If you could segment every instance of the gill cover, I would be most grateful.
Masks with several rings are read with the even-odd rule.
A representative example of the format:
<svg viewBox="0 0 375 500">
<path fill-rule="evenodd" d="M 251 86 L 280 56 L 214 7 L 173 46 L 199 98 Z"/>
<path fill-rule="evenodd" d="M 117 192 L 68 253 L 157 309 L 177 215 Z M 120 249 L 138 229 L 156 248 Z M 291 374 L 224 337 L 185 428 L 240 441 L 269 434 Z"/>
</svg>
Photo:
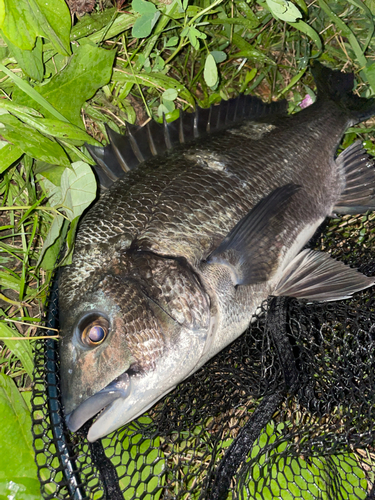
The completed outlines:
<svg viewBox="0 0 375 500">
<path fill-rule="evenodd" d="M 141 370 L 147 370 L 162 353 L 165 347 L 166 337 L 175 326 L 172 320 L 167 324 L 155 315 L 147 297 L 141 291 L 138 284 L 109 274 L 97 287 L 95 291 L 86 293 L 83 299 L 73 308 L 61 314 L 62 336 L 60 351 L 61 361 L 61 378 L 62 398 L 66 413 L 70 413 L 86 400 L 104 388 L 131 367 Z M 100 343 L 88 343 L 86 334 L 104 318 L 108 323 L 108 333 Z"/>
</svg>

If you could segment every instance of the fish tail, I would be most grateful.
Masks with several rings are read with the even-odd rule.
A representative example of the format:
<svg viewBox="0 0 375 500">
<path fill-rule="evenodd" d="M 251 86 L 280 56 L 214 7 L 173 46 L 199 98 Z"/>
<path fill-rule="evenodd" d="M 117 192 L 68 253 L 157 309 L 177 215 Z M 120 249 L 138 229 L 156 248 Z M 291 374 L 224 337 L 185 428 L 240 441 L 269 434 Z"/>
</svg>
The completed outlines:
<svg viewBox="0 0 375 500">
<path fill-rule="evenodd" d="M 327 100 L 334 101 L 338 106 L 344 110 L 349 117 L 351 125 L 361 122 L 369 118 L 375 114 L 375 100 L 359 97 L 352 92 L 354 84 L 354 73 L 344 73 L 340 71 L 331 69 L 323 65 L 316 60 L 312 66 L 312 72 L 317 87 L 318 95 L 318 100 Z"/>
</svg>

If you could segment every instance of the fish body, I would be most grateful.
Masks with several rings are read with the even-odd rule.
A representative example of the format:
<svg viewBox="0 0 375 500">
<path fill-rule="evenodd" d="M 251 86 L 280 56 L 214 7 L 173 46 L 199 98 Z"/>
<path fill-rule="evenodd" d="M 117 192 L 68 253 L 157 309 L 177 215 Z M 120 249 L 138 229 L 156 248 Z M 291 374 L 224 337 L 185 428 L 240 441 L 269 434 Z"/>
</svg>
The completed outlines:
<svg viewBox="0 0 375 500">
<path fill-rule="evenodd" d="M 373 165 L 358 143 L 335 159 L 336 150 L 347 127 L 375 113 L 375 103 L 352 95 L 353 76 L 333 71 L 318 64 L 315 69 L 319 97 L 314 104 L 292 116 L 286 116 L 283 103 L 264 104 L 254 99 L 249 113 L 208 135 L 196 133 L 201 123 L 191 121 L 192 134 L 199 136 L 185 144 L 180 144 L 158 154 L 159 142 L 150 140 L 154 156 L 145 160 L 114 183 L 88 212 L 80 225 L 72 264 L 63 269 L 60 277 L 61 367 L 62 393 L 68 425 L 73 431 L 104 408 L 88 432 L 88 439 L 94 441 L 138 416 L 242 333 L 247 327 L 260 304 L 270 295 L 289 295 L 310 300 L 337 300 L 372 285 L 374 281 L 323 254 L 303 249 L 326 217 L 334 213 L 359 213 L 375 208 L 375 177 Z M 138 159 L 145 159 L 141 149 L 130 132 L 129 140 Z M 117 137 L 112 148 L 121 159 L 129 152 L 116 150 L 122 147 Z M 167 148 L 175 129 L 167 127 L 165 141 Z M 212 110 L 205 129 L 213 128 Z M 245 99 L 235 101 L 235 115 Z"/>
</svg>

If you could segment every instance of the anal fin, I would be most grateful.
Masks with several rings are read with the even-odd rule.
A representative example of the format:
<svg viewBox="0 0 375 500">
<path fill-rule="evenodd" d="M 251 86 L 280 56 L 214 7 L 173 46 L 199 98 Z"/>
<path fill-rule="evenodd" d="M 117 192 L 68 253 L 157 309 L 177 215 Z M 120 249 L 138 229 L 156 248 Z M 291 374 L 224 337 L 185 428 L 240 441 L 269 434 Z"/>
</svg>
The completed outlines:
<svg viewBox="0 0 375 500">
<path fill-rule="evenodd" d="M 337 165 L 340 170 L 345 180 L 345 187 L 333 210 L 335 213 L 344 214 L 359 214 L 364 213 L 369 210 L 375 210 L 375 168 L 374 159 L 368 155 L 362 146 L 359 140 L 350 146 L 341 153 L 336 160 Z"/>
<path fill-rule="evenodd" d="M 287 296 L 314 301 L 332 301 L 350 298 L 353 293 L 375 285 L 375 278 L 366 276 L 341 262 L 334 259 L 328 254 L 307 249 L 299 253 L 285 269 L 282 277 L 276 288 L 274 295 L 279 296 Z"/>
</svg>

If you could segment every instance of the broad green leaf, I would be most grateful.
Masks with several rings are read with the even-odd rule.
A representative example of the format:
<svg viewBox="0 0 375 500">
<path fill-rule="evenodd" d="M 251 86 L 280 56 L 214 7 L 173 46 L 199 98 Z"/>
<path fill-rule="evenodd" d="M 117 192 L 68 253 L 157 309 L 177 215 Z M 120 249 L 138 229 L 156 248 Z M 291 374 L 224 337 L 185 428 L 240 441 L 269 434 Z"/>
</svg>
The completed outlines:
<svg viewBox="0 0 375 500">
<path fill-rule="evenodd" d="M 162 113 L 166 113 L 165 114 L 173 112 L 175 108 L 175 105 L 173 101 L 165 100 L 164 99 L 161 105 L 162 107 Z"/>
<path fill-rule="evenodd" d="M 23 152 L 20 148 L 9 143 L 4 141 L 0 141 L 0 174 L 8 168 L 22 156 Z"/>
<path fill-rule="evenodd" d="M 61 193 L 61 188 L 60 186 L 62 173 L 66 170 L 64 169 L 61 174 L 59 182 L 53 182 L 47 178 L 40 177 L 39 171 L 38 180 L 41 186 L 49 201 L 50 206 L 60 208 L 62 200 Z M 44 170 L 46 164 L 43 162 L 37 162 L 38 169 Z"/>
<path fill-rule="evenodd" d="M 32 390 L 22 391 L 21 395 L 23 398 L 30 412 L 31 412 L 32 408 L 31 400 L 32 398 Z"/>
<path fill-rule="evenodd" d="M 162 117 L 168 113 L 168 110 L 166 106 L 162 103 L 158 106 L 158 112 L 157 110 L 158 117 Z"/>
<path fill-rule="evenodd" d="M 137 12 L 142 15 L 135 22 L 132 31 L 132 36 L 139 38 L 145 38 L 149 36 L 153 28 L 160 16 L 160 12 L 156 9 L 155 5 L 151 2 L 143 0 L 133 0 L 132 5 L 133 10 Z"/>
<path fill-rule="evenodd" d="M 89 165 L 81 161 L 79 161 L 72 164 L 70 169 L 66 169 L 62 175 L 61 180 L 61 202 L 63 205 L 66 214 L 71 221 L 82 214 L 85 209 L 93 202 L 96 196 L 97 185 L 95 177 L 92 170 Z"/>
<path fill-rule="evenodd" d="M 260 22 L 260 21 L 246 2 L 242 0 L 241 0 L 237 2 L 236 3 L 237 8 L 245 14 L 246 18 L 246 19 L 251 25 L 250 29 L 255 29 L 259 26 Z"/>
<path fill-rule="evenodd" d="M 19 293 L 21 288 L 21 278 L 12 274 L 9 272 L 4 271 L 0 271 L 0 284 L 2 288 L 7 289 L 11 289 Z"/>
<path fill-rule="evenodd" d="M 143 0 L 133 0 L 132 3 L 132 9 L 142 15 L 144 14 L 151 13 L 155 13 L 157 9 L 153 3 L 149 1 Z"/>
<path fill-rule="evenodd" d="M 197 51 L 200 49 L 200 44 L 198 39 L 195 34 L 193 30 L 189 29 L 188 34 L 187 32 L 189 40 L 194 49 Z"/>
<path fill-rule="evenodd" d="M 96 194 L 97 185 L 95 177 L 89 165 L 81 161 L 72 164 L 70 169 L 65 169 L 61 176 L 60 185 L 56 185 L 45 178 L 40 181 L 43 188 L 49 200 L 50 206 L 58 208 L 63 210 L 70 221 L 82 214 L 85 209 L 90 205 L 95 198 Z"/>
<path fill-rule="evenodd" d="M 1 37 L 0 35 L 0 61 L 1 61 L 8 57 L 10 52 L 8 46 L 5 42 L 3 38 L 3 34 L 0 30 Z M 1 0 L 0 1 L 1 3 Z"/>
<path fill-rule="evenodd" d="M 179 38 L 176 36 L 172 36 L 174 37 L 169 38 L 166 42 L 165 46 L 168 47 L 173 47 L 177 45 Z"/>
<path fill-rule="evenodd" d="M 70 12 L 65 0 L 28 0 L 31 8 L 36 19 L 43 32 L 43 36 L 50 41 L 58 53 L 65 55 L 71 55 L 70 44 L 71 17 Z"/>
<path fill-rule="evenodd" d="M 78 216 L 72 220 L 70 225 L 69 230 L 66 235 L 66 251 L 64 257 L 64 258 L 60 264 L 61 266 L 70 265 L 72 262 L 72 258 L 73 254 L 75 237 L 77 229 L 78 228 L 79 216 Z"/>
<path fill-rule="evenodd" d="M 0 28 L 3 25 L 5 17 L 5 0 L 0 0 Z"/>
<path fill-rule="evenodd" d="M 127 70 L 115 71 L 113 75 L 113 81 L 122 83 L 131 82 L 132 84 L 137 83 L 150 87 L 155 87 L 161 90 L 166 90 L 170 88 L 176 89 L 180 97 L 195 106 L 195 100 L 189 91 L 178 81 L 161 73 L 154 73 L 148 74 L 136 72 L 133 73 L 126 69 Z"/>
<path fill-rule="evenodd" d="M 92 145 L 100 146 L 100 143 L 89 135 L 83 130 L 72 124 L 63 122 L 59 120 L 46 118 L 37 118 L 29 117 L 27 120 L 24 116 L 21 120 L 33 126 L 42 133 L 53 136 L 66 141 L 74 142 L 74 144 L 83 145 L 84 142 Z"/>
<path fill-rule="evenodd" d="M 202 33 L 202 31 L 197 30 L 194 26 L 190 26 L 189 31 L 189 33 L 194 33 L 194 37 L 195 36 L 198 38 L 202 38 L 202 40 L 206 39 L 207 37 L 206 33 Z"/>
<path fill-rule="evenodd" d="M 256 75 L 258 70 L 255 68 L 254 68 L 251 70 L 246 72 L 245 80 L 241 86 L 240 93 L 241 91 L 241 93 L 245 91 L 249 83 L 254 79 Z"/>
<path fill-rule="evenodd" d="M 195 50 L 199 50 L 199 43 L 198 39 L 206 39 L 207 37 L 208 36 L 197 29 L 193 26 L 187 26 L 187 27 L 183 29 L 181 33 L 181 37 L 188 36 L 189 40 L 191 44 L 195 49 Z"/>
<path fill-rule="evenodd" d="M 83 104 L 94 95 L 99 88 L 108 83 L 111 77 L 113 63 L 116 52 L 95 47 L 90 44 L 86 44 L 78 47 L 76 52 L 71 58 L 68 65 L 51 79 L 47 84 L 35 87 L 36 91 L 73 124 L 79 127 L 83 127 L 82 119 L 80 113 Z M 27 95 L 18 91 L 14 93 L 14 101 L 41 110 L 40 106 L 37 108 Z M 42 110 L 46 118 L 52 118 L 51 114 Z"/>
<path fill-rule="evenodd" d="M 0 338 L 8 348 L 21 362 L 23 367 L 26 371 L 30 378 L 32 378 L 33 366 L 33 357 L 30 342 L 25 340 L 7 340 L 2 338 L 7 337 L 22 337 L 22 335 L 18 333 L 18 331 L 9 327 L 4 323 L 0 321 Z"/>
<path fill-rule="evenodd" d="M 216 84 L 218 80 L 218 72 L 215 60 L 212 54 L 210 53 L 207 57 L 205 62 L 204 73 L 204 77 L 206 84 L 210 87 L 214 87 Z"/>
<path fill-rule="evenodd" d="M 73 248 L 74 236 L 79 218 L 83 212 L 94 200 L 96 196 L 97 185 L 95 177 L 89 165 L 81 161 L 72 164 L 70 169 L 65 169 L 61 176 L 60 185 L 57 186 L 45 178 L 40 182 L 47 195 L 51 206 L 58 207 L 63 210 L 71 222 L 71 227 L 68 233 L 68 246 L 63 265 L 67 265 L 71 256 Z M 41 264 L 46 269 L 51 269 L 52 261 L 53 256 L 57 254 L 61 247 L 62 241 L 62 237 L 66 235 L 67 226 L 64 222 L 62 215 L 55 215 L 52 225 L 44 242 L 40 256 L 37 265 Z"/>
<path fill-rule="evenodd" d="M 374 15 L 375 17 L 375 0 L 364 0 L 364 2 L 366 5 L 370 10 L 373 16 Z"/>
<path fill-rule="evenodd" d="M 61 181 L 62 173 L 60 179 L 58 183 L 53 182 L 47 178 L 40 178 L 38 175 L 38 179 L 42 188 L 48 199 L 51 207 L 56 207 L 60 208 L 62 202 L 61 185 Z"/>
<path fill-rule="evenodd" d="M 34 174 L 39 174 L 44 177 L 49 181 L 56 186 L 60 186 L 61 176 L 65 169 L 65 167 L 50 164 L 37 160 L 34 169 Z"/>
<path fill-rule="evenodd" d="M 227 54 L 223 51 L 211 51 L 211 55 L 212 55 L 216 63 L 220 63 L 226 60 L 227 58 Z"/>
<path fill-rule="evenodd" d="M 151 34 L 152 30 L 160 16 L 160 12 L 158 11 L 152 13 L 146 13 L 136 20 L 132 29 L 132 36 L 136 38 L 146 38 Z"/>
<path fill-rule="evenodd" d="M 63 216 L 56 214 L 50 227 L 46 237 L 43 243 L 43 246 L 40 252 L 38 261 L 36 266 L 42 265 L 44 261 L 43 268 L 47 270 L 51 268 L 51 261 L 55 256 L 55 259 L 52 264 L 52 270 L 61 247 L 61 237 L 64 220 Z M 50 249 L 51 249 L 47 256 L 46 252 Z"/>
<path fill-rule="evenodd" d="M 58 53 L 52 48 L 50 50 L 46 50 L 45 48 L 47 44 L 43 44 L 43 60 L 45 64 L 45 75 L 48 75 L 48 79 L 54 75 L 62 70 L 69 62 L 71 56 L 64 56 Z M 49 43 L 48 45 L 52 47 Z"/>
<path fill-rule="evenodd" d="M 12 379 L 4 374 L 0 374 L 0 419 L 1 423 L 0 456 L 0 490 L 3 498 L 9 500 L 40 500 L 40 485 L 37 476 L 37 470 L 34 458 L 34 452 L 32 444 L 31 423 L 31 419 L 30 412 L 26 404 Z"/>
<path fill-rule="evenodd" d="M 155 61 L 153 66 L 152 71 L 159 72 L 160 72 L 164 69 L 165 65 L 165 63 L 163 59 L 159 56 L 156 56 L 154 61 Z"/>
<path fill-rule="evenodd" d="M 62 147 L 57 143 L 47 138 L 36 130 L 20 121 L 15 117 L 9 114 L 2 114 L 0 117 L 0 134 L 11 143 L 18 147 L 25 153 L 33 157 L 44 161 L 48 163 L 56 164 L 65 166 L 69 166 L 70 163 Z"/>
<path fill-rule="evenodd" d="M 42 57 L 42 52 L 43 44 L 41 38 L 37 36 L 35 47 L 31 50 L 23 50 L 19 48 L 6 38 L 4 34 L 3 35 L 4 41 L 6 42 L 10 51 L 13 56 L 17 61 L 23 71 L 31 78 L 38 81 L 42 81 L 44 73 L 44 69 Z"/>
<path fill-rule="evenodd" d="M 53 270 L 56 266 L 57 259 L 59 255 L 64 242 L 69 224 L 70 222 L 65 219 L 63 222 L 62 228 L 59 235 L 55 240 L 53 244 L 44 249 L 40 259 L 37 264 L 43 269 L 47 271 Z"/>
<path fill-rule="evenodd" d="M 38 479 L 32 478 L 15 477 L 15 478 L 8 480 L 4 481 L 0 480 L 0 492 L 3 494 L 0 496 L 0 500 L 41 500 L 42 498 L 40 492 L 40 484 Z"/>
<path fill-rule="evenodd" d="M 264 53 L 254 47 L 237 33 L 233 33 L 232 38 L 233 42 L 240 50 L 240 52 L 235 54 L 237 58 L 238 57 L 245 57 L 251 60 L 257 61 L 258 62 L 262 62 L 270 64 L 275 65 L 275 62 L 271 60 L 271 59 L 264 55 Z"/>
<path fill-rule="evenodd" d="M 0 19 L 4 18 L 1 27 L 6 37 L 15 45 L 22 50 L 31 50 L 34 48 L 36 36 L 41 36 L 46 38 L 50 41 L 57 52 L 66 55 L 70 55 L 70 32 L 71 20 L 69 10 L 64 0 L 3 0 L 0 4 Z"/>
<path fill-rule="evenodd" d="M 172 101 L 173 101 L 177 98 L 178 94 L 177 90 L 175 89 L 170 88 L 163 92 L 162 97 L 163 100 Z"/>
<path fill-rule="evenodd" d="M 41 118 L 38 112 L 32 108 L 15 104 L 11 101 L 0 100 L 0 109 L 4 108 L 8 111 L 27 124 L 44 134 L 68 141 L 72 141 L 81 145 L 85 142 L 94 145 L 100 146 L 100 143 L 87 134 L 84 130 L 76 126 L 66 122 L 52 118 Z"/>
<path fill-rule="evenodd" d="M 16 46 L 23 50 L 31 50 L 34 48 L 36 36 L 39 34 L 39 27 L 37 21 L 31 8 L 28 0 L 2 0 L 0 3 L 0 19 L 3 19 L 0 27 L 7 38 Z"/>
<path fill-rule="evenodd" d="M 265 0 L 272 14 L 278 19 L 288 22 L 296 22 L 297 19 L 302 18 L 302 15 L 298 8 L 290 1 L 286 0 Z"/>
<path fill-rule="evenodd" d="M 35 102 L 39 104 L 40 109 L 46 110 L 53 116 L 64 121 L 69 121 L 63 116 L 42 96 L 26 81 L 22 79 L 16 75 L 6 67 L 0 63 L 0 70 L 4 72 L 18 87 L 13 94 L 13 99 L 17 93 L 18 89 L 25 93 L 26 97 L 26 101 L 28 98 L 34 106 Z"/>
</svg>

